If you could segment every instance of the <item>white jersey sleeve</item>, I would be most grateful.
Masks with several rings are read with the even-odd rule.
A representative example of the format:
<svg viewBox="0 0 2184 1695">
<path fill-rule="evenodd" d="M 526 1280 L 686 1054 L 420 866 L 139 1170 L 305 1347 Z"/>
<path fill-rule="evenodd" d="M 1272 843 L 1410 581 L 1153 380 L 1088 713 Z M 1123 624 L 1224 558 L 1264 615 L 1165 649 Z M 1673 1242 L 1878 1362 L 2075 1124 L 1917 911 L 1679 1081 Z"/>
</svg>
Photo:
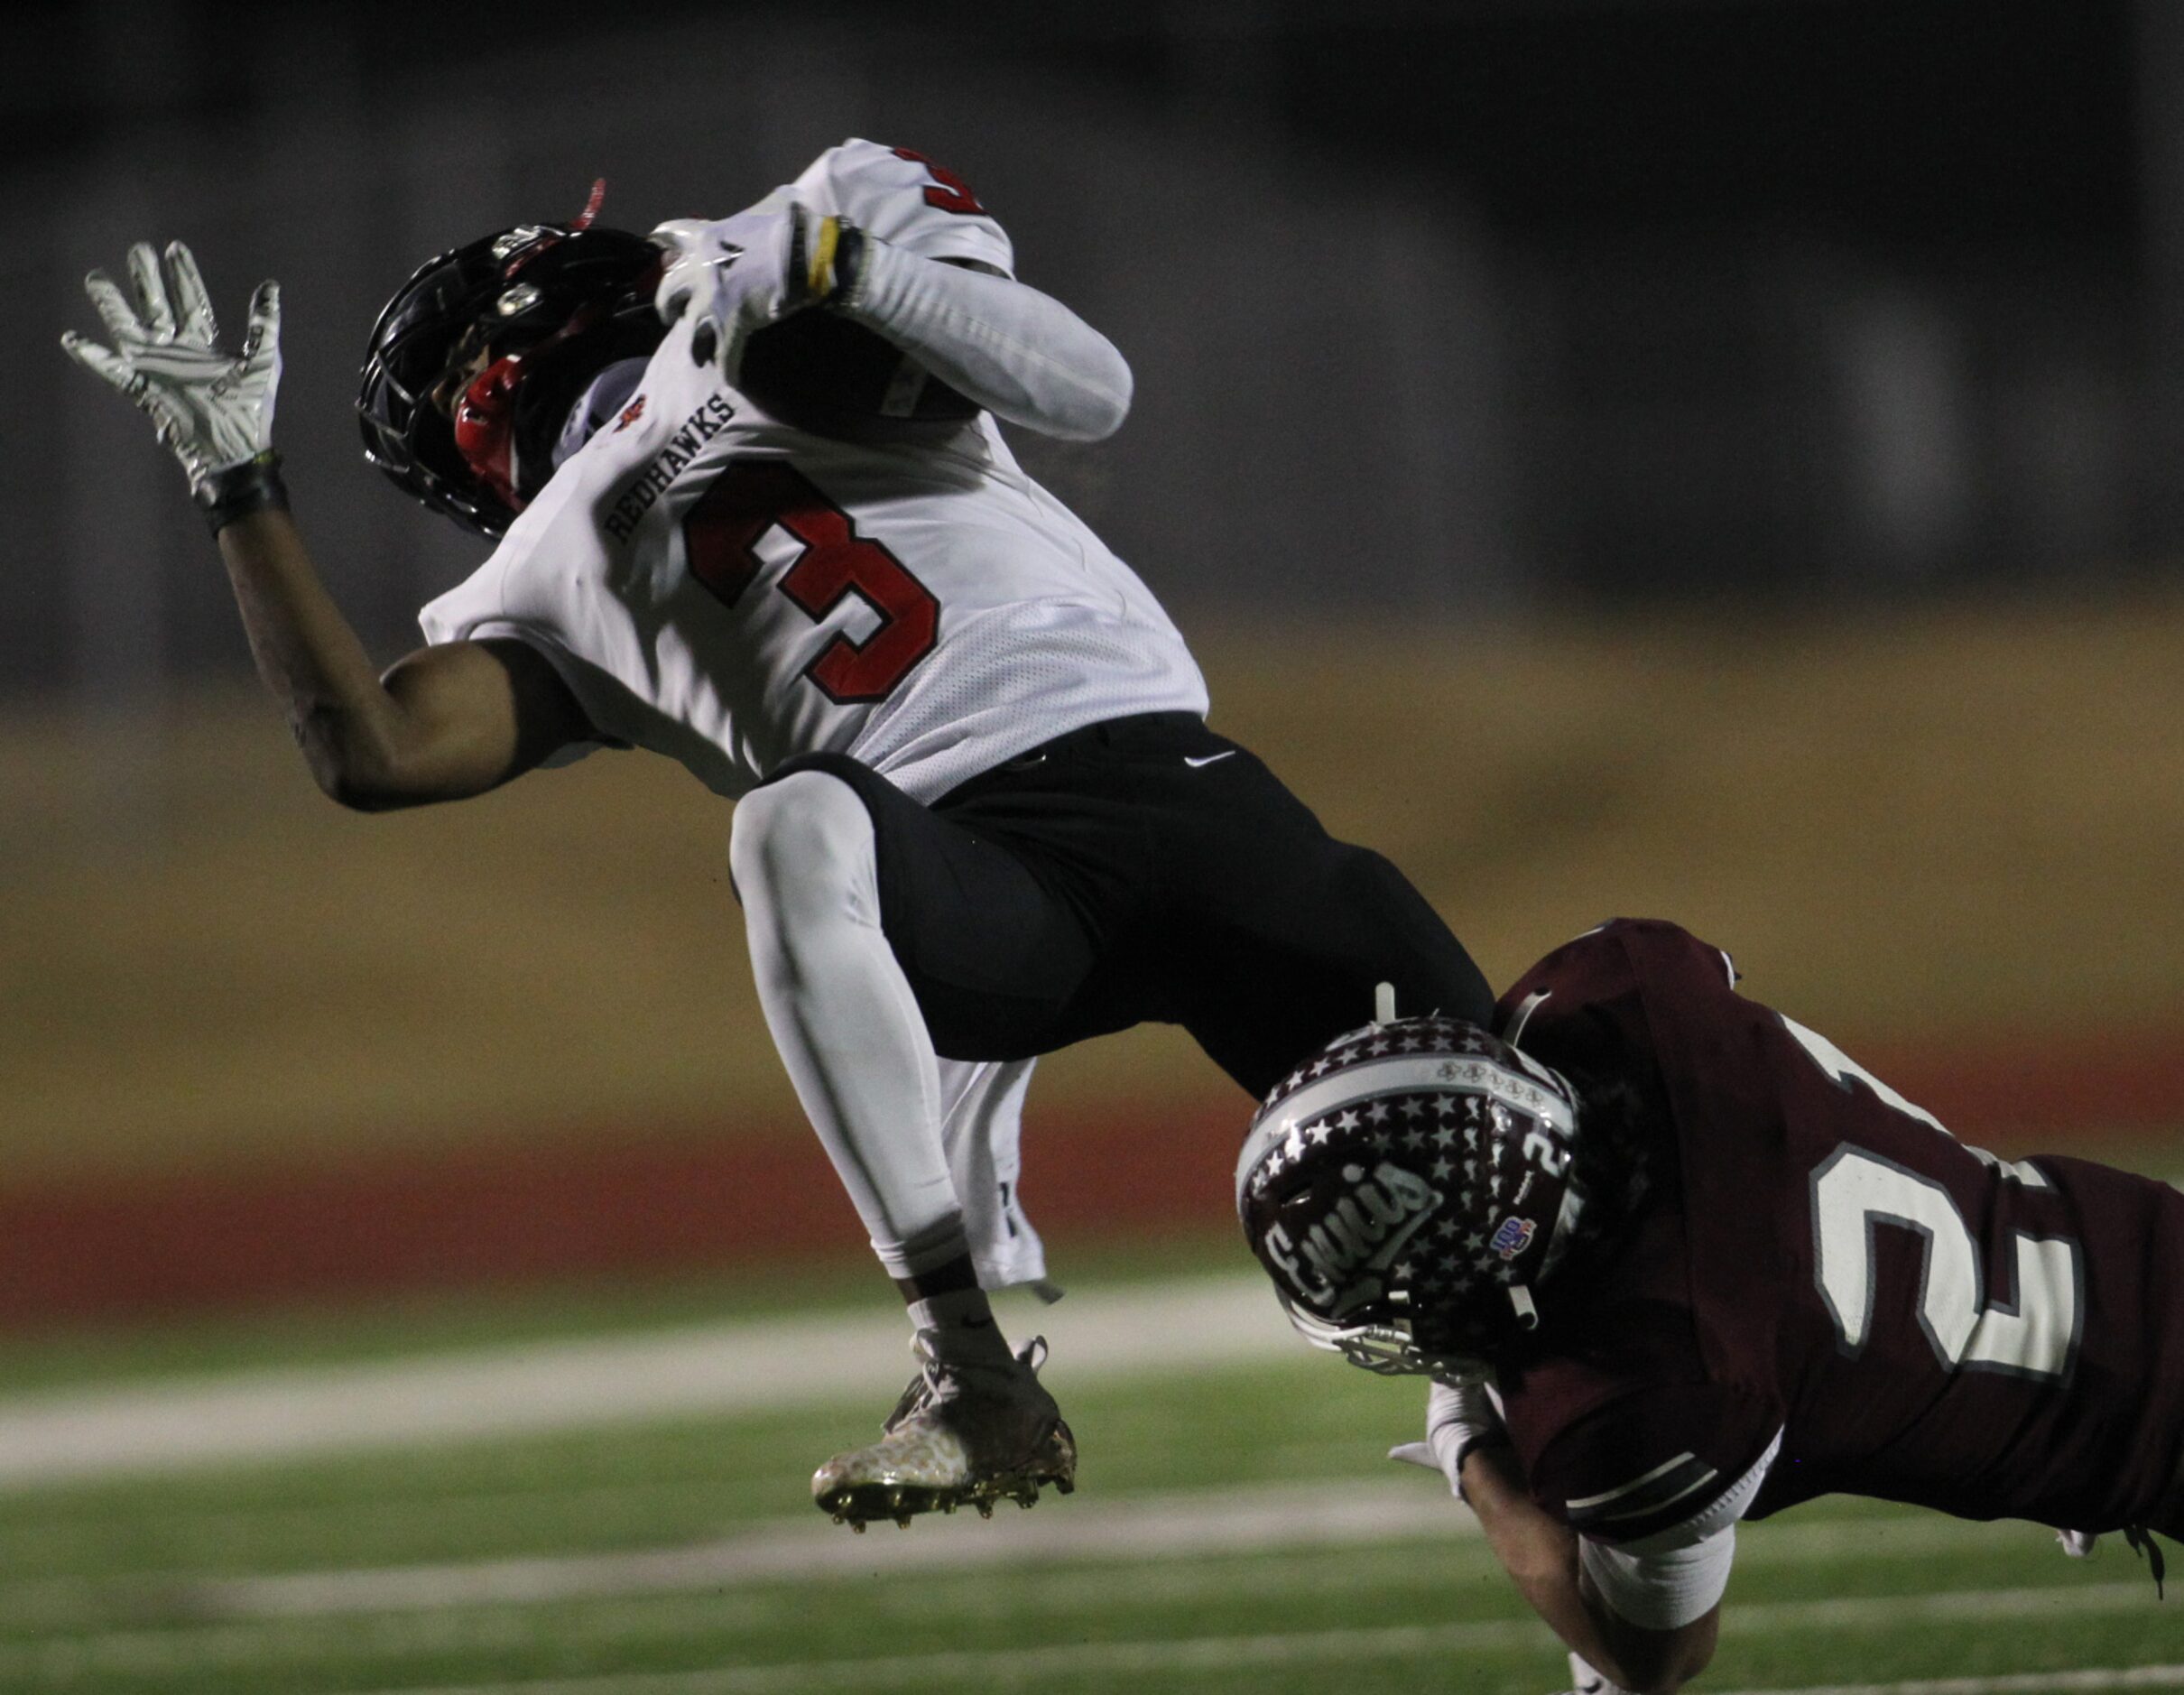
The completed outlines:
<svg viewBox="0 0 2184 1695">
<path fill-rule="evenodd" d="M 1064 440 L 1099 440 L 1119 428 L 1129 409 L 1133 385 L 1129 366 L 1114 345 L 1064 305 L 1024 283 L 927 259 L 884 243 L 867 243 L 854 290 L 830 309 L 876 331 L 959 394 L 1005 420 Z"/>
<path fill-rule="evenodd" d="M 1014 258 L 1011 240 L 967 182 L 954 172 L 912 151 L 853 137 L 820 154 L 797 179 L 773 190 L 752 209 L 773 209 L 795 199 L 824 216 L 839 216 L 882 241 L 927 259 L 968 261 L 1014 276 Z"/>
<path fill-rule="evenodd" d="M 754 209 L 775 208 L 793 199 L 823 215 L 839 215 L 869 236 L 853 287 L 828 310 L 870 329 L 909 356 L 881 406 L 887 416 L 913 417 L 928 376 L 936 377 L 973 403 L 1011 421 L 1064 440 L 1098 440 L 1118 429 L 1129 409 L 1132 384 L 1128 364 L 1110 341 L 1060 301 L 1015 281 L 1010 239 L 968 184 L 949 169 L 912 151 L 854 138 L 825 153 L 795 181 L 774 190 Z"/>
<path fill-rule="evenodd" d="M 1145 585 L 1092 532 L 1014 464 L 989 420 L 931 443 L 869 443 L 816 437 L 770 418 L 691 357 L 688 322 L 671 329 L 623 411 L 566 461 L 475 576 L 425 607 L 421 622 L 432 643 L 508 634 L 532 644 L 556 665 L 602 736 L 671 755 L 721 794 L 740 795 L 800 754 L 846 752 L 926 801 L 1019 752 L 1090 722 L 1146 711 L 1206 711 L 1205 685 L 1181 638 Z"/>
</svg>

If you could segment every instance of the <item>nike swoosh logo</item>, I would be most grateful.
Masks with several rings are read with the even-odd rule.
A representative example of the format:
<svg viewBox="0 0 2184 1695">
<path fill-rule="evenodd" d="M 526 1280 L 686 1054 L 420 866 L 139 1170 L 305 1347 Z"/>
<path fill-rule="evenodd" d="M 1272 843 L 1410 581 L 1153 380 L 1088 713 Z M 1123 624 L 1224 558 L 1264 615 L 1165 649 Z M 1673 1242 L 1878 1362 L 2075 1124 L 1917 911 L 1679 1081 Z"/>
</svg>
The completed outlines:
<svg viewBox="0 0 2184 1695">
<path fill-rule="evenodd" d="M 1215 755 L 1199 757 L 1184 755 L 1184 764 L 1194 768 L 1199 768 L 1233 756 L 1237 750 L 1230 749 Z"/>
</svg>

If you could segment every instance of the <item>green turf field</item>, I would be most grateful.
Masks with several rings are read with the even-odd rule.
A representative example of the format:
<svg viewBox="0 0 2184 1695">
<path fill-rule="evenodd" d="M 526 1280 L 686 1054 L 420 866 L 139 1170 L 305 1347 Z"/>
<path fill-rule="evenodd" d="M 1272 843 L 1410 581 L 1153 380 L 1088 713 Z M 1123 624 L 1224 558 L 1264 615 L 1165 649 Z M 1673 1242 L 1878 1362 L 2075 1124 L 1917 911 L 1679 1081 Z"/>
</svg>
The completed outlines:
<svg viewBox="0 0 2184 1695">
<path fill-rule="evenodd" d="M 984 1523 L 967 1515 L 852 1537 L 809 1509 L 803 1478 L 830 1447 L 862 1439 L 886 1404 L 882 1394 L 709 1416 L 205 1468 L 0 1492 L 0 1690 L 94 1691 L 521 1691 L 535 1695 L 675 1695 L 781 1690 L 1303 1691 L 1548 1690 L 1565 1687 L 1563 1665 L 1432 1477 L 1379 1458 L 1418 1418 L 1417 1386 L 1374 1379 L 1300 1348 L 1205 1369 L 1102 1373 L 1073 1385 L 1066 1351 L 1049 1368 L 1084 1450 L 1079 1492 Z M 2176 1616 L 2124 1549 L 2071 1562 L 2035 1527 L 1974 1525 L 1846 1503 L 1807 1508 L 1744 1532 L 1720 1657 L 1700 1689 L 1809 1689 L 1947 1678 L 1952 1692 L 2179 1686 L 2174 1679 L 2026 1681 L 2029 1673 L 2170 1665 L 2184 1659 Z M 319 1320 L 292 1355 L 307 1374 L 345 1356 L 385 1363 L 387 1320 Z M 171 1341 L 123 1373 L 115 1348 L 89 1360 L 82 1389 L 158 1393 L 192 1364 Z M 282 1353 L 276 1329 L 248 1349 L 210 1337 L 194 1387 L 266 1381 Z M 418 1334 L 446 1361 L 487 1334 L 475 1302 L 439 1329 L 420 1315 Z M 560 1330 L 628 1338 L 630 1313 L 595 1301 L 565 1304 Z M 532 1296 L 509 1333 L 532 1345 L 556 1334 L 547 1306 Z M 64 1356 L 46 1354 L 40 1396 L 69 1392 Z M 687 1323 L 695 1296 L 662 1315 Z M 37 1403 L 18 1391 L 0 1412 Z M 816 1337 L 839 1309 L 812 1315 Z"/>
</svg>

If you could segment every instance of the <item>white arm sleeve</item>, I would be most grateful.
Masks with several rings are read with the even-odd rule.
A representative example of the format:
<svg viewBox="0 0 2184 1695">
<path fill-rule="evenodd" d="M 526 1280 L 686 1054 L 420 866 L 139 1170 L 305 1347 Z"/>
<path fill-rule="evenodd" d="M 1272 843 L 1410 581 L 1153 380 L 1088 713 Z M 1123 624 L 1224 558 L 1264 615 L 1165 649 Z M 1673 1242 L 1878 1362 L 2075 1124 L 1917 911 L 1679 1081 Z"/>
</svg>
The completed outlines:
<svg viewBox="0 0 2184 1695">
<path fill-rule="evenodd" d="M 1726 1588 L 1734 1557 L 1735 1524 L 1756 1495 L 1780 1449 L 1780 1431 L 1765 1451 L 1733 1486 L 1691 1519 L 1636 1542 L 1615 1545 L 1581 1535 L 1578 1551 L 1581 1567 L 1606 1605 L 1619 1616 L 1643 1629 L 1671 1630 L 1698 1619 L 1718 1603 Z"/>
<path fill-rule="evenodd" d="M 1128 366 L 1113 344 L 1062 303 L 1018 282 L 925 257 L 868 235 L 854 294 L 833 309 L 873 329 L 909 353 L 943 383 L 1006 421 L 1064 440 L 1098 440 L 1115 432 L 1127 413 L 1134 384 Z"/>
</svg>

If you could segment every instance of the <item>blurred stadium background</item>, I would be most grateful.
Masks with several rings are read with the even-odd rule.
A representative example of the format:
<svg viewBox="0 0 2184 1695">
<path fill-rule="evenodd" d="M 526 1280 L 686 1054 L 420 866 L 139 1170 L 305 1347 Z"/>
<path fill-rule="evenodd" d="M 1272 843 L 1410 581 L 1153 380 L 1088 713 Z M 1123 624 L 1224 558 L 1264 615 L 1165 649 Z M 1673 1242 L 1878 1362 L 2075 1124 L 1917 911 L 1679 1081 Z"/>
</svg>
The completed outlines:
<svg viewBox="0 0 2184 1695">
<path fill-rule="evenodd" d="M 612 222 L 735 210 L 848 134 L 917 146 L 965 174 L 1015 236 L 1022 272 L 1111 334 L 1137 370 L 1136 410 L 1113 443 L 1023 452 L 1167 598 L 1208 663 L 1217 727 L 1260 749 L 1329 822 L 1405 866 L 1497 980 L 1607 914 L 1672 916 L 1736 954 L 1753 991 L 1822 1029 L 1971 1139 L 2183 1166 L 2184 1063 L 2184 8 L 2169 0 L 1106 0 L 1101 5 L 736 4 L 689 9 L 26 0 L 0 26 L 0 106 L 15 227 L 0 256 L 12 566 L 0 573 L 0 1366 L 33 1386 L 342 1351 L 684 1318 L 749 1299 L 751 1265 L 826 1290 L 860 1244 L 763 1034 L 726 875 L 726 809 L 663 763 L 606 755 L 445 813 L 351 818 L 320 800 L 255 689 L 220 570 L 142 421 L 60 357 L 57 330 L 94 326 L 78 282 L 142 236 L 190 240 L 229 318 L 261 275 L 285 284 L 281 435 L 299 513 L 338 597 L 384 658 L 413 643 L 413 612 L 481 552 L 362 465 L 349 406 L 365 330 L 418 260 L 495 226 L 572 215 L 600 174 Z M 1225 1172 L 1247 1108 L 1184 1041 L 1144 1031 L 1046 1061 L 1028 1120 L 1026 1202 L 1071 1264 L 1229 1265 Z M 0 1552 L 34 1571 L 176 1566 L 134 1497 L 80 1538 L 0 1514 Z M 0 1654 L 0 1687 L 78 1687 L 92 1660 Z M 256 1688 L 153 1658 L 114 1687 Z M 332 1556 L 238 1542 L 237 1570 Z"/>
<path fill-rule="evenodd" d="M 231 315 L 260 275 L 283 279 L 290 319 L 280 429 L 301 513 L 339 597 L 388 659 L 414 643 L 413 611 L 480 554 L 360 463 L 349 402 L 365 329 L 418 259 L 490 227 L 573 212 L 597 173 L 624 223 L 736 208 L 848 133 L 897 138 L 953 162 L 1013 229 L 1025 277 L 1072 301 L 1134 360 L 1136 412 L 1111 444 L 1024 449 L 1176 607 L 1215 674 L 1217 723 L 1262 749 L 1339 829 L 1386 849 L 1420 881 L 1496 979 L 1611 912 L 1673 915 L 1740 955 L 1756 991 L 1934 1085 L 1967 1124 L 2078 1135 L 2184 1117 L 2179 696 L 2184 693 L 2184 7 L 2103 0 L 1951 5 L 1225 0 L 1062 6 L 722 5 L 693 18 L 485 4 L 451 34 L 411 8 L 108 3 L 16 7 L 0 78 L 19 228 L 0 260 L 5 384 L 19 419 L 0 468 L 17 562 L 0 577 L 7 1006 L 0 1038 L 11 1318 L 238 1292 L 254 1243 L 225 1200 L 430 1201 L 426 1160 L 508 1239 L 468 1249 L 452 1201 L 378 1274 L 423 1283 L 528 1269 L 520 1187 L 534 1158 L 553 1235 L 578 1237 L 616 1152 L 687 1191 L 693 1150 L 779 1136 L 823 1185 L 754 1011 L 723 859 L 727 811 L 675 771 L 612 755 L 443 815 L 352 819 L 320 801 L 254 689 L 224 579 L 140 420 L 58 356 L 52 334 L 90 321 L 77 281 L 144 235 L 190 238 Z M 1034 1097 L 1032 1200 L 1096 1226 L 1074 1195 L 1117 1125 L 1143 1153 L 1182 1116 L 1217 1172 L 1241 1105 L 1187 1044 L 1150 1033 L 1055 1060 Z M 763 1253 L 731 1196 L 683 1196 L 679 1226 L 603 1227 L 586 1263 Z M 335 1279 L 370 1247 L 310 1209 L 264 1275 Z M 847 1212 L 823 1191 L 800 1208 L 815 1241 L 848 1245 Z M 1176 1218 L 1218 1219 L 1211 1190 L 1171 1200 Z M 2018 1073 L 2076 1078 L 2070 1091 L 1994 1088 Z"/>
</svg>

